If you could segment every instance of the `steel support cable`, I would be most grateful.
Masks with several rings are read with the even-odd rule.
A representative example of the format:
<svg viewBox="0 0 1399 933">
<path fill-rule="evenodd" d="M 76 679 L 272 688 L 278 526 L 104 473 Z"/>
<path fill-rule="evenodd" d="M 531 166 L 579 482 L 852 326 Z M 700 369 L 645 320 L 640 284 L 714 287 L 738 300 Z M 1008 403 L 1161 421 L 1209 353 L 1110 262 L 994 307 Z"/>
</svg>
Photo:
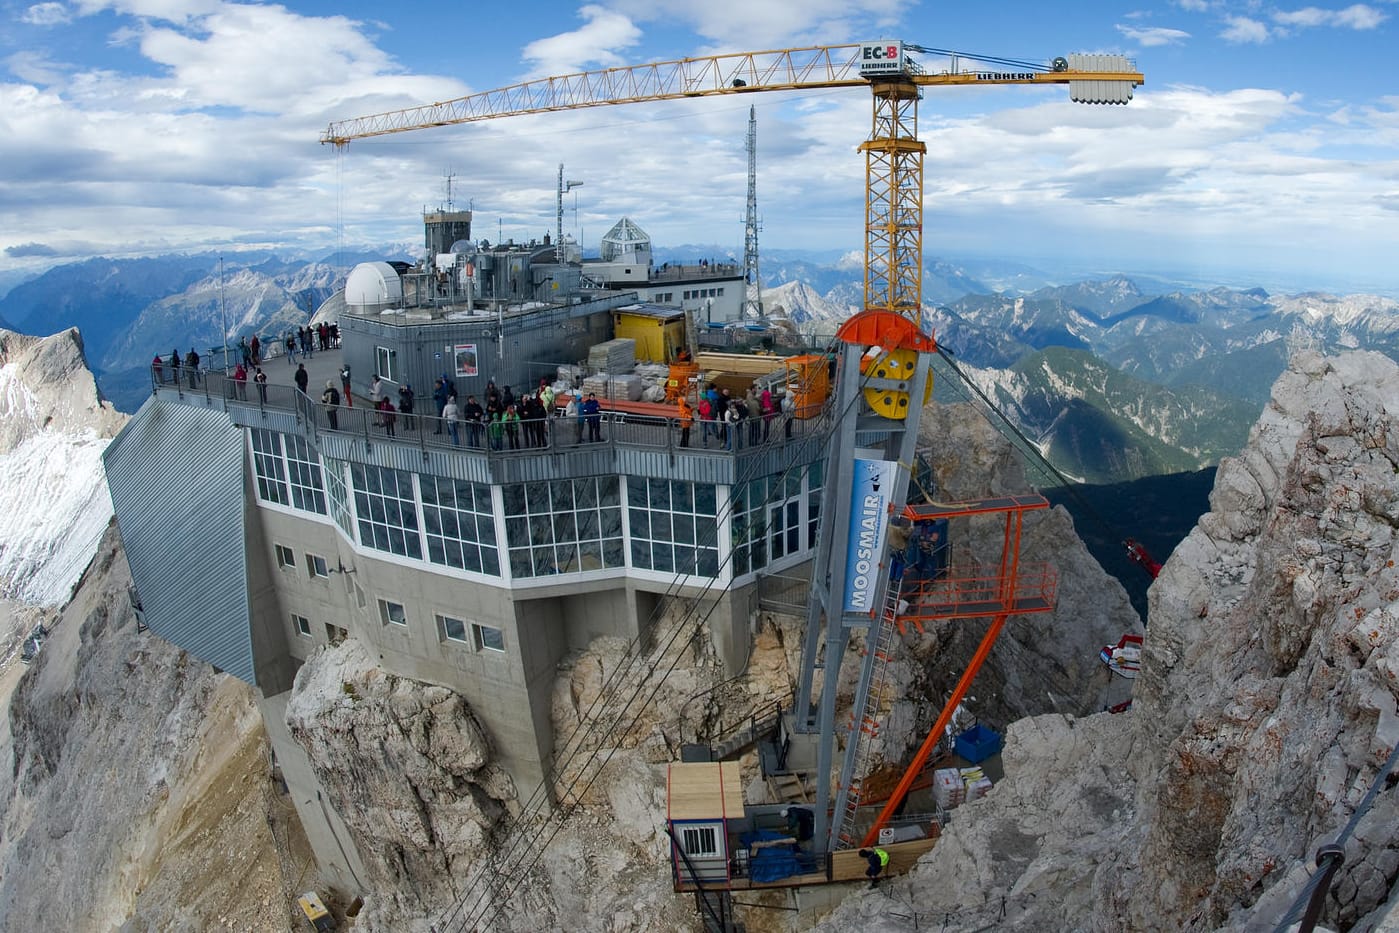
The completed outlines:
<svg viewBox="0 0 1399 933">
<path fill-rule="evenodd" d="M 1360 821 L 1371 807 L 1382 785 L 1399 760 L 1399 746 L 1397 744 L 1374 778 L 1366 794 L 1333 843 L 1319 847 L 1315 859 L 1318 871 L 1313 874 L 1276 927 L 1274 933 L 1284 933 L 1294 923 L 1298 923 L 1298 916 L 1305 906 L 1305 913 L 1301 915 L 1299 933 L 1310 933 L 1319 918 L 1332 877 L 1345 861 L 1344 846 Z"/>
<path fill-rule="evenodd" d="M 671 637 L 658 653 L 658 659 L 652 663 L 645 676 L 637 685 L 632 694 L 622 706 L 618 713 L 617 719 L 605 729 L 605 734 L 601 738 L 607 738 L 617 733 L 627 712 L 645 687 L 646 683 L 655 672 L 665 654 L 669 652 L 681 633 L 687 630 L 688 620 L 683 620 L 676 628 Z M 586 795 L 607 764 L 616 750 L 616 745 L 609 746 L 609 751 L 580 794 L 575 794 L 578 782 L 582 779 L 582 776 L 597 759 L 600 749 L 594 749 L 581 769 L 579 774 L 565 790 L 565 796 L 572 795 L 577 797 Z M 543 852 L 562 829 L 567 819 L 567 815 L 558 824 L 543 844 L 534 848 L 538 853 L 530 863 L 524 866 L 524 871 L 528 871 L 537 863 Z M 656 695 L 678 663 L 680 657 L 676 656 L 664 674 L 646 698 L 647 703 Z M 709 609 L 703 616 L 697 619 L 694 632 L 690 637 L 694 637 L 702 632 L 704 624 L 717 606 L 717 604 Z M 628 731 L 635 726 L 647 705 L 643 704 L 637 712 L 621 731 Z M 482 900 L 490 891 L 485 889 L 472 904 L 469 912 L 474 915 Z M 540 826 L 528 840 L 521 840 L 520 844 L 536 842 L 545 830 Z M 814 432 L 804 440 L 803 444 L 809 444 L 811 440 L 822 437 L 821 432 Z M 487 916 L 501 907 L 486 905 Z M 515 865 L 505 866 L 512 870 L 520 867 L 523 862 L 523 857 Z M 705 587 L 704 593 L 715 585 L 712 580 Z M 506 891 L 505 896 L 506 901 L 512 893 L 513 889 Z M 790 467 L 783 474 L 784 478 L 796 466 Z M 457 909 L 452 911 L 453 919 L 461 911 Z M 465 895 L 458 904 L 458 908 L 465 903 Z M 513 856 L 513 850 L 506 855 L 507 861 Z M 477 886 L 473 885 L 466 893 L 467 895 Z M 804 470 L 809 470 L 809 465 L 798 468 Z M 771 496 L 765 501 L 769 503 L 773 500 Z M 674 580 L 678 583 L 679 576 L 684 576 L 679 574 Z M 609 701 L 616 697 L 608 696 Z M 745 478 L 743 482 L 749 481 Z"/>
<path fill-rule="evenodd" d="M 1126 538 L 1113 526 L 1076 491 L 1077 484 L 1056 467 L 1040 452 L 1038 448 L 994 403 L 971 379 L 964 374 L 943 348 L 939 347 L 938 352 L 953 374 L 978 397 L 985 406 L 1000 419 L 1006 428 L 1015 435 L 1034 458 L 1058 480 L 1068 496 L 1074 500 L 1087 516 L 1097 523 L 1109 536 L 1119 539 Z M 983 412 L 983 417 L 995 428 L 989 416 Z M 1003 430 L 996 428 L 1003 434 Z"/>
<path fill-rule="evenodd" d="M 670 650 L 680 635 L 688 630 L 688 620 L 683 620 L 675 629 L 671 637 L 663 647 L 656 653 L 657 657 L 620 709 L 616 720 L 604 730 L 605 734 L 601 738 L 609 738 L 620 731 L 624 733 L 635 727 L 645 709 L 662 687 L 679 662 L 679 655 L 675 656 L 670 665 L 633 716 L 622 729 L 622 721 L 660 665 L 661 660 Z M 608 751 L 581 791 L 577 792 L 577 786 L 582 777 L 597 760 L 602 749 L 595 748 L 574 779 L 565 790 L 565 796 L 574 796 L 576 800 L 586 795 L 611 759 L 617 748 L 616 744 L 607 745 Z M 532 869 L 552 841 L 563 828 L 563 824 L 567 821 L 568 810 L 564 812 L 563 820 L 556 821 L 555 828 L 540 845 L 534 845 L 545 832 L 545 827 L 540 827 L 526 840 L 521 840 L 519 844 L 530 844 L 538 854 L 526 865 L 522 856 L 515 864 L 504 866 L 509 870 L 522 869 L 521 874 Z M 704 625 L 717 607 L 717 603 L 696 620 L 690 638 L 702 633 Z M 466 921 L 474 916 L 482 901 L 489 892 L 488 888 L 482 892 L 471 906 Z M 485 908 L 486 913 L 476 921 L 483 919 L 501 909 L 501 905 L 493 905 L 487 904 Z M 504 900 L 508 901 L 509 897 L 514 894 L 514 888 L 505 890 Z M 513 850 L 506 855 L 507 861 L 514 855 Z M 810 436 L 808 440 L 821 436 L 817 433 Z M 705 586 L 705 592 L 714 584 L 710 583 Z M 793 467 L 783 473 L 784 478 Z M 454 919 L 459 910 L 453 910 Z M 469 894 L 475 885 L 465 893 Z M 465 896 L 460 903 L 464 905 Z M 616 698 L 609 696 L 609 701 Z M 768 503 L 773 500 L 769 496 Z M 463 926 L 456 929 L 464 929 Z M 517 881 L 516 886 L 521 882 Z"/>
<path fill-rule="evenodd" d="M 964 59 L 975 62 L 1007 66 L 1030 71 L 1045 72 L 1050 70 L 1047 66 L 1041 63 L 1001 57 L 934 48 L 906 43 L 905 49 L 922 54 L 929 54 L 945 56 L 951 58 Z"/>
<path fill-rule="evenodd" d="M 682 619 L 664 646 L 657 652 L 653 652 L 657 657 L 619 711 L 616 718 L 604 731 L 600 738 L 608 738 L 618 733 L 628 731 L 636 725 L 641 715 L 640 709 L 623 730 L 619 728 L 628 711 L 648 680 L 655 672 L 665 654 L 669 652 L 681 634 L 689 629 L 690 619 Z M 611 706 L 617 692 L 625 689 L 625 684 L 618 683 L 634 668 L 635 662 L 641 655 L 640 651 L 632 652 L 631 648 L 639 645 L 639 637 L 629 647 L 627 664 L 619 667 L 604 685 L 570 736 L 570 740 L 582 730 L 589 717 L 598 704 L 605 702 Z M 573 758 L 582 753 L 580 744 L 564 762 L 551 767 L 546 779 L 527 804 L 532 810 L 521 809 L 521 817 L 515 819 L 508 832 L 521 825 L 525 816 L 531 816 L 540 809 L 539 798 L 547 797 L 547 788 L 551 786 L 553 777 L 562 775 L 563 771 L 573 764 Z M 467 898 L 480 885 L 480 881 L 470 885 L 447 916 L 440 923 L 451 924 L 458 918 Z M 597 759 L 600 750 L 595 747 L 580 769 L 579 773 L 565 790 L 564 796 L 572 796 L 581 777 Z M 527 871 L 542 857 L 543 851 L 562 828 L 561 821 L 542 846 L 535 847 L 539 854 L 522 870 Z M 613 746 L 579 796 L 585 795 L 617 749 Z M 544 831 L 542 826 L 530 838 L 521 840 L 507 851 L 504 857 L 506 861 L 510 861 L 519 845 L 535 842 Z M 717 603 L 696 620 L 691 638 L 701 633 L 704 625 L 717 607 Z M 814 431 L 802 439 L 801 446 L 806 447 L 818 439 L 824 444 L 829 431 Z M 788 467 L 781 475 L 781 480 L 773 486 L 776 491 L 782 489 L 787 475 L 794 469 L 809 473 L 810 464 Z M 678 655 L 647 698 L 648 703 L 653 698 L 678 663 Z M 686 574 L 676 573 L 665 595 L 670 597 L 680 585 L 680 581 Z M 469 908 L 469 912 L 473 915 L 490 890 L 487 886 Z M 709 578 L 695 604 L 717 585 L 715 578 Z M 734 504 L 732 498 L 717 518 L 726 519 L 731 517 Z M 588 726 L 582 737 L 586 739 L 591 737 L 596 729 L 594 724 Z M 741 477 L 736 486 L 744 485 L 753 479 L 752 474 Z M 648 622 L 655 621 L 662 609 L 659 602 Z M 830 410 L 821 416 L 824 421 L 835 422 Z M 770 494 L 764 502 L 765 507 L 775 501 L 774 494 Z M 748 467 L 750 471 L 756 470 L 757 458 L 753 458 Z M 860 399 L 858 393 L 846 411 Z M 517 864 L 504 866 L 508 870 L 519 868 Z M 726 562 L 732 561 L 734 555 L 731 551 Z M 505 896 L 507 900 L 514 890 L 508 890 Z M 500 907 L 491 908 L 488 904 L 488 911 L 493 912 Z M 692 609 L 691 613 L 699 613 L 697 609 Z M 480 871 L 487 870 L 485 865 Z M 842 417 L 847 413 L 841 412 Z M 641 710 L 645 709 L 644 703 Z"/>
<path fill-rule="evenodd" d="M 583 712 L 571 732 L 564 739 L 559 763 L 552 768 L 549 777 L 571 765 L 578 748 L 572 744 L 576 738 L 587 738 L 586 732 L 599 704 L 607 704 L 634 668 L 636 660 L 642 656 L 640 636 L 629 644 L 621 662 L 607 677 L 593 700 Z M 547 794 L 550 782 L 540 785 L 523 806 L 522 813 L 532 812 Z M 664 595 L 672 596 L 685 574 L 677 572 L 673 577 Z M 821 431 L 815 431 L 803 439 L 803 444 L 809 444 L 812 439 L 824 436 Z M 648 625 L 658 619 L 661 609 L 659 604 L 647 620 Z M 730 517 L 731 505 L 729 511 L 721 511 L 716 517 L 716 521 Z M 712 579 L 704 587 L 703 596 L 715 585 Z M 511 827 L 507 826 L 501 831 L 508 832 Z M 741 482 L 746 483 L 749 478 L 744 478 Z"/>
</svg>

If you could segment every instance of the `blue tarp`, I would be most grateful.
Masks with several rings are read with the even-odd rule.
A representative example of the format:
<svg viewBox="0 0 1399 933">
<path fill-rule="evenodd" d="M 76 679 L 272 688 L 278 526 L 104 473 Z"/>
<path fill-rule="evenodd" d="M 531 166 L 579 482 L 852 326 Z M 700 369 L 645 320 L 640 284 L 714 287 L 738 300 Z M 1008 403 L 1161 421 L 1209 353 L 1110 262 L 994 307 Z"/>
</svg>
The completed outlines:
<svg viewBox="0 0 1399 933">
<path fill-rule="evenodd" d="M 782 879 L 815 871 L 814 859 L 809 855 L 803 853 L 794 845 L 765 847 L 752 853 L 749 862 L 749 874 L 751 881 L 757 883 L 778 881 Z M 758 841 L 768 841 L 787 837 L 785 833 L 768 830 L 760 830 L 740 835 L 740 843 L 745 848 Z"/>
</svg>

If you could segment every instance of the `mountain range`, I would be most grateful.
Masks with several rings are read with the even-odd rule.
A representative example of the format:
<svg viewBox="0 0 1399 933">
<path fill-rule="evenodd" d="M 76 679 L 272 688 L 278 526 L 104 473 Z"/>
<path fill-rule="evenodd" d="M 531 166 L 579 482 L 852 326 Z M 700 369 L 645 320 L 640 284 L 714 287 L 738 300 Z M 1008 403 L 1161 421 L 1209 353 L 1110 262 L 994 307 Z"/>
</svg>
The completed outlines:
<svg viewBox="0 0 1399 933">
<path fill-rule="evenodd" d="M 1399 302 L 1381 296 L 1305 293 L 1278 297 L 1261 288 L 1170 289 L 1118 274 L 1057 285 L 1045 273 L 1013 263 L 963 263 L 932 258 L 923 269 L 925 316 L 948 360 L 939 366 L 938 398 L 975 400 L 1020 433 L 1027 454 L 1045 457 L 1065 479 L 1107 484 L 1206 467 L 1239 450 L 1271 387 L 1296 349 L 1375 349 L 1399 360 Z M 104 392 L 123 410 L 135 410 L 149 389 L 145 368 L 153 354 L 220 345 L 219 333 L 240 336 L 281 332 L 302 322 L 337 286 L 350 263 L 378 255 L 402 256 L 402 247 L 376 254 L 371 249 L 314 260 L 280 258 L 268 252 L 241 253 L 221 263 L 215 254 L 134 259 L 94 259 L 53 268 L 0 297 L 0 321 L 38 336 L 77 326 Z M 773 250 L 765 254 L 763 301 L 768 314 L 788 316 L 810 340 L 820 343 L 863 301 L 862 259 L 859 253 Z M 725 254 L 726 250 L 689 245 L 655 250 L 658 261 Z"/>
</svg>

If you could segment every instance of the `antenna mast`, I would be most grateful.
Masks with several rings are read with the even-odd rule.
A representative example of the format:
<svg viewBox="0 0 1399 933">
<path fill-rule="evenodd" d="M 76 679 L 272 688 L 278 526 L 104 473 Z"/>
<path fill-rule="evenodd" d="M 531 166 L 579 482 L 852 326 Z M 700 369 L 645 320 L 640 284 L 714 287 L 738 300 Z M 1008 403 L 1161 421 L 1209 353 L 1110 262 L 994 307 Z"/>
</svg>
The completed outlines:
<svg viewBox="0 0 1399 933">
<path fill-rule="evenodd" d="M 745 226 L 744 271 L 746 286 L 744 308 L 744 316 L 760 319 L 764 318 L 759 273 L 758 235 L 760 225 L 757 212 L 756 185 L 756 141 L 757 129 L 755 108 L 750 105 L 750 116 L 746 138 L 748 166 L 747 205 Z"/>
<path fill-rule="evenodd" d="M 557 206 L 556 253 L 556 262 L 563 263 L 565 258 L 563 246 L 563 198 L 565 193 L 584 184 L 582 181 L 564 181 L 564 164 L 560 163 L 558 167 Z"/>
</svg>

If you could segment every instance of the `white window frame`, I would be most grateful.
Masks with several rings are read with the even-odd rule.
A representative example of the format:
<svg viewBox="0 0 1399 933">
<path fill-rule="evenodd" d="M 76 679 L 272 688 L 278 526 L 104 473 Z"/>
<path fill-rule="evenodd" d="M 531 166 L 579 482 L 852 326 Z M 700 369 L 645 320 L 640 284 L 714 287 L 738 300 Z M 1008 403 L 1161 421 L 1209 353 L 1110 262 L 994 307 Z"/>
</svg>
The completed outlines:
<svg viewBox="0 0 1399 933">
<path fill-rule="evenodd" d="M 307 638 L 312 638 L 311 623 L 307 617 L 293 613 L 292 616 L 293 623 L 298 635 Z"/>
<path fill-rule="evenodd" d="M 406 629 L 408 626 L 406 606 L 400 602 L 383 598 L 377 599 L 381 623 L 387 626 L 396 626 Z M 391 607 L 398 607 L 400 619 L 395 619 Z"/>
<path fill-rule="evenodd" d="M 724 832 L 722 822 L 706 823 L 684 824 L 676 827 L 682 850 L 685 854 L 693 858 L 718 858 L 724 854 Z"/>
<path fill-rule="evenodd" d="M 394 348 L 375 345 L 375 373 L 383 380 L 396 383 L 399 381 L 395 374 L 396 368 L 396 349 Z"/>
<path fill-rule="evenodd" d="M 459 618 L 442 614 L 437 614 L 436 619 L 440 640 L 469 647 L 473 644 L 472 630 L 473 623 Z M 449 629 L 448 622 L 460 625 L 460 637 L 453 635 Z"/>
<path fill-rule="evenodd" d="M 308 576 L 313 579 L 328 579 L 329 575 L 328 563 L 324 557 L 307 551 L 305 555 L 307 566 Z"/>
<path fill-rule="evenodd" d="M 505 653 L 505 647 L 504 630 L 497 627 L 485 625 L 481 623 L 471 622 L 472 644 L 477 652 L 488 652 Z M 500 648 L 487 643 L 486 634 L 493 631 L 499 637 Z"/>
<path fill-rule="evenodd" d="M 295 569 L 297 565 L 294 549 L 278 543 L 274 543 L 274 550 L 276 557 L 278 568 L 281 570 Z"/>
</svg>

